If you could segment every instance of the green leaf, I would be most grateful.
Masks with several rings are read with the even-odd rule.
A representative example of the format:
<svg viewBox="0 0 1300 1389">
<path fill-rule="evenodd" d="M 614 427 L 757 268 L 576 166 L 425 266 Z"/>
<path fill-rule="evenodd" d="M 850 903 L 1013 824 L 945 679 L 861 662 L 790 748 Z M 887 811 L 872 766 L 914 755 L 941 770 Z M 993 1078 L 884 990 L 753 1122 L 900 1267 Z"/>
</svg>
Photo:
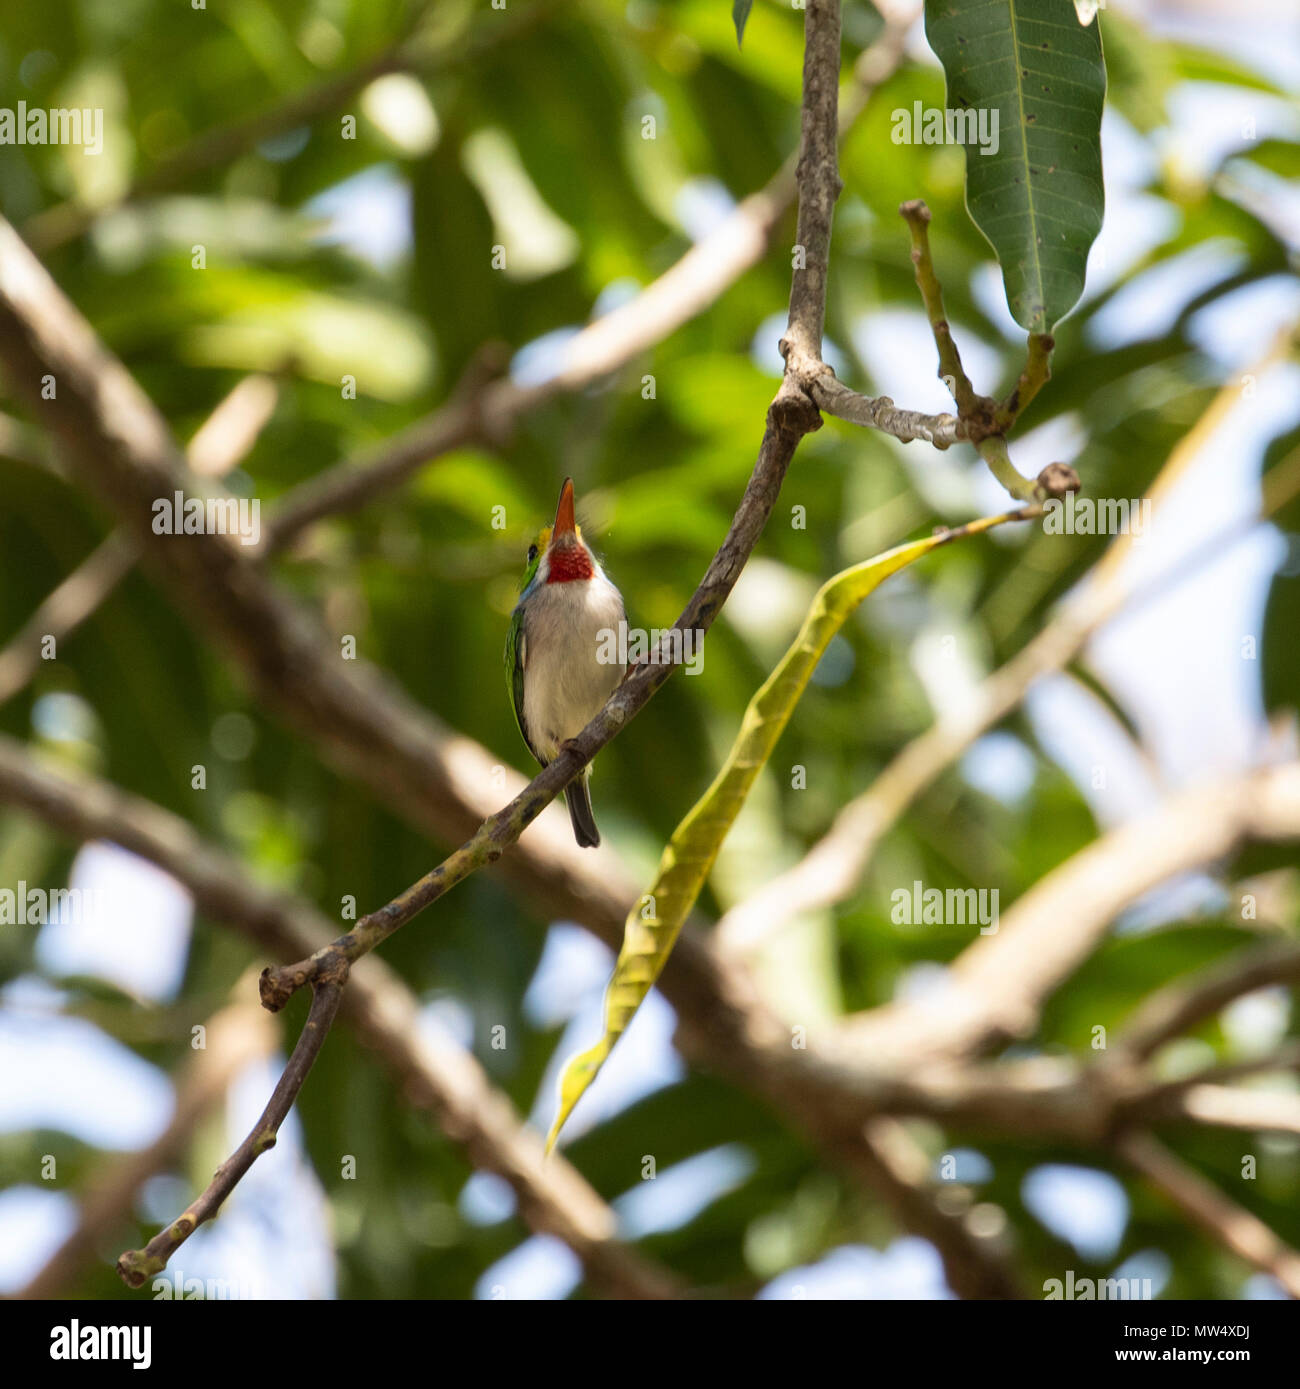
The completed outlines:
<svg viewBox="0 0 1300 1389">
<path fill-rule="evenodd" d="M 635 903 L 625 922 L 624 939 L 605 998 L 605 1033 L 595 1046 L 570 1059 L 561 1076 L 559 1109 L 547 1139 L 548 1150 L 659 976 L 688 915 L 703 888 L 725 838 L 787 724 L 827 646 L 861 602 L 886 578 L 959 535 L 978 533 L 1021 515 L 1016 511 L 976 521 L 956 531 L 946 531 L 896 547 L 848 569 L 828 580 L 816 595 L 796 639 L 748 705 L 732 749 L 710 787 L 677 827 L 662 855 L 654 885 Z"/>
<path fill-rule="evenodd" d="M 733 0 L 732 16 L 736 31 L 738 47 L 742 46 L 744 29 L 754 0 Z"/>
<path fill-rule="evenodd" d="M 966 131 L 967 206 L 975 223 L 991 244 L 1001 264 L 1009 307 L 1017 322 L 1029 332 L 1046 333 L 1076 304 L 1084 288 L 1088 251 L 1101 226 L 1104 206 L 1099 133 L 1107 79 L 1098 24 L 1082 26 L 1058 0 L 925 0 L 926 34 L 947 75 L 947 107 L 956 112 L 980 112 L 984 147 Z"/>
</svg>

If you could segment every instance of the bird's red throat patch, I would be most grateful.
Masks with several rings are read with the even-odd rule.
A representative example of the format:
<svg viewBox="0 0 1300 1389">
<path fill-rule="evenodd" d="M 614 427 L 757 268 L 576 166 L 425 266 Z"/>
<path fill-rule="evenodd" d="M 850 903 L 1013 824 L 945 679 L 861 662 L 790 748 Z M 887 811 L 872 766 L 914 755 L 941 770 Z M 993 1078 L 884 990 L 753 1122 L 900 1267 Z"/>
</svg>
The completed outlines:
<svg viewBox="0 0 1300 1389">
<path fill-rule="evenodd" d="M 594 575 L 594 570 L 590 556 L 583 544 L 572 544 L 553 549 L 549 557 L 547 579 L 548 583 L 566 582 L 591 579 Z"/>
</svg>

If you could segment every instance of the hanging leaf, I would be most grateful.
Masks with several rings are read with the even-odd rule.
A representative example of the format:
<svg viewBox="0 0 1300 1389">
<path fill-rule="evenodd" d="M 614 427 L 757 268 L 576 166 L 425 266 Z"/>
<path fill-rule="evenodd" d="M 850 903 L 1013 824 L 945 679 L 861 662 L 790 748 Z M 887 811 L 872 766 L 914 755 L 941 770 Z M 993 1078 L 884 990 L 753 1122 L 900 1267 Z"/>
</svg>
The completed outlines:
<svg viewBox="0 0 1300 1389">
<path fill-rule="evenodd" d="M 1098 25 L 1073 22 L 1060 0 L 925 0 L 926 34 L 946 71 L 948 108 L 966 149 L 967 205 L 973 220 L 991 244 L 1002 268 L 1008 303 L 1017 322 L 1031 333 L 1047 333 L 1076 304 L 1084 289 L 1088 251 L 1101 228 L 1104 206 L 1099 132 L 1107 80 Z"/>
<path fill-rule="evenodd" d="M 733 0 L 733 20 L 736 31 L 738 47 L 743 45 L 743 34 L 746 22 L 752 7 L 753 0 Z"/>
<path fill-rule="evenodd" d="M 736 741 L 712 784 L 679 825 L 663 853 L 654 884 L 633 907 L 626 920 L 623 942 L 605 998 L 605 1033 L 597 1045 L 569 1060 L 561 1076 L 559 1109 L 547 1139 L 548 1152 L 573 1109 L 594 1078 L 661 973 L 683 925 L 705 883 L 724 840 L 781 735 L 826 647 L 859 604 L 885 579 L 932 550 L 960 536 L 982 532 L 1008 520 L 1024 518 L 1022 510 L 982 519 L 963 527 L 899 546 L 840 573 L 820 588 L 794 642 L 748 705 Z"/>
</svg>

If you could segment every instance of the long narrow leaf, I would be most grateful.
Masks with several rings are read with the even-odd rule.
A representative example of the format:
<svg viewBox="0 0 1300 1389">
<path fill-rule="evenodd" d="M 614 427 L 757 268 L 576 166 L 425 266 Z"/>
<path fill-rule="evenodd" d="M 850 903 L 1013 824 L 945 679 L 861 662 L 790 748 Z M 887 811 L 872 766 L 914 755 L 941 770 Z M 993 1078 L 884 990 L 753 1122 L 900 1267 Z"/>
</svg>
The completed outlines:
<svg viewBox="0 0 1300 1389">
<path fill-rule="evenodd" d="M 622 947 L 605 997 L 605 1032 L 598 1044 L 570 1059 L 561 1075 L 559 1108 L 546 1142 L 548 1150 L 659 976 L 729 832 L 757 778 L 772 753 L 827 646 L 861 602 L 885 579 L 927 553 L 961 535 L 980 533 L 1008 520 L 1024 519 L 1024 509 L 988 518 L 894 548 L 840 573 L 820 588 L 795 640 L 748 705 L 735 744 L 710 787 L 677 827 L 662 855 L 655 883 L 628 914 Z"/>
<path fill-rule="evenodd" d="M 1098 24 L 1081 25 L 1064 0 L 925 0 L 926 37 L 945 68 L 948 106 L 965 122 L 977 116 L 983 144 L 970 139 L 971 125 L 965 124 L 967 203 L 971 216 L 994 249 L 1002 269 L 1009 306 L 1018 323 L 1032 333 L 1047 333 L 1075 305 L 1083 291 L 1089 249 L 1101 227 L 1104 204 L 1099 131 L 1107 79 Z"/>
</svg>

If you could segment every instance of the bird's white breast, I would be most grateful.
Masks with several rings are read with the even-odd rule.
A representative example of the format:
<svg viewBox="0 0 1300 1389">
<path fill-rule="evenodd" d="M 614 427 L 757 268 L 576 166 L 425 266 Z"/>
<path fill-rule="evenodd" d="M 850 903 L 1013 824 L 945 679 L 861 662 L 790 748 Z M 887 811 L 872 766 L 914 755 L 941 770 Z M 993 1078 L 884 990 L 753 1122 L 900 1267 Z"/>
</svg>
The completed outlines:
<svg viewBox="0 0 1300 1389">
<path fill-rule="evenodd" d="M 617 635 L 625 614 L 619 590 L 599 570 L 592 579 L 542 584 L 524 609 L 523 633 L 526 644 L 524 672 L 523 714 L 535 752 L 545 761 L 553 760 L 562 742 L 575 737 L 601 709 L 623 677 L 625 666 L 618 662 L 602 663 L 601 651 L 617 653 Z M 604 634 L 614 632 L 615 640 L 611 643 Z"/>
</svg>

